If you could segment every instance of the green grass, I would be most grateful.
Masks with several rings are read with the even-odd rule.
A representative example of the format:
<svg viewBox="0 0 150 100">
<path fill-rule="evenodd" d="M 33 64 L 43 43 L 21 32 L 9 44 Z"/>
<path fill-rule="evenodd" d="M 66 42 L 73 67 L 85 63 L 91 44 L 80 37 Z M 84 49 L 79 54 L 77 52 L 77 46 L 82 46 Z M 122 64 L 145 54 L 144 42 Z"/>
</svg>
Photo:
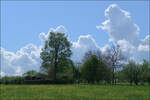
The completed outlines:
<svg viewBox="0 0 150 100">
<path fill-rule="evenodd" d="M 1 100 L 150 100 L 150 88 L 147 84 L 147 86 L 129 86 L 125 85 L 121 86 L 122 85 L 1 85 L 0 92 L 1 90 L 0 99 Z"/>
</svg>

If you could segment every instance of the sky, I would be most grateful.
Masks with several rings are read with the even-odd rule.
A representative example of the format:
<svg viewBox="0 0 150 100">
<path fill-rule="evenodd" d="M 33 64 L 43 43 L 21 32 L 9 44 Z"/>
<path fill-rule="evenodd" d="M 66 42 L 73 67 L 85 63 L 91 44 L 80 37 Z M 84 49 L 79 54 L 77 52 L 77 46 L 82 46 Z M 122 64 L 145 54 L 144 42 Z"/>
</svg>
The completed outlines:
<svg viewBox="0 0 150 100">
<path fill-rule="evenodd" d="M 86 52 L 90 49 L 95 50 L 99 49 L 104 53 L 109 47 L 110 41 L 119 43 L 118 44 L 122 46 L 122 50 L 126 56 L 127 55 L 129 59 L 133 59 L 139 62 L 143 59 L 148 59 L 149 45 L 149 9 L 149 1 L 87 1 L 50 1 L 52 2 L 44 1 L 20 1 L 2 1 L 1 4 L 1 66 L 1 75 L 19 75 L 24 72 L 31 69 L 38 70 L 41 62 L 39 55 L 40 54 L 40 50 L 44 43 L 44 40 L 47 39 L 48 33 L 50 31 L 61 32 L 65 32 L 69 39 L 73 44 L 72 48 L 73 53 L 72 58 L 75 62 L 79 62 L 84 54 Z"/>
</svg>

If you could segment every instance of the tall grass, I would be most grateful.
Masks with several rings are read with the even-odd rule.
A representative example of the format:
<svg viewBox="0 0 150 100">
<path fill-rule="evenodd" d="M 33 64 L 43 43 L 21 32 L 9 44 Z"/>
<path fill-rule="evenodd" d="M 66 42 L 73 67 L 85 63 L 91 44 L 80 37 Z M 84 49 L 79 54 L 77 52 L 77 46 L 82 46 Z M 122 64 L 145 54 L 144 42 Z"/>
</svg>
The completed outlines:
<svg viewBox="0 0 150 100">
<path fill-rule="evenodd" d="M 1 85 L 0 92 L 1 90 L 0 99 L 1 100 L 150 100 L 150 87 L 148 86 L 139 86 L 115 85 Z"/>
</svg>

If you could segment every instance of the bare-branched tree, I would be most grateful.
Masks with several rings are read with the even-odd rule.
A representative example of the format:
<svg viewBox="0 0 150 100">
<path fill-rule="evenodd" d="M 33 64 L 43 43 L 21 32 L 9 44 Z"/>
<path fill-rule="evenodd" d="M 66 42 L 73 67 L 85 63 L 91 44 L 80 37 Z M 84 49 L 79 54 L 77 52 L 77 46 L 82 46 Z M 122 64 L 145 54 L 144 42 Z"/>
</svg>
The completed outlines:
<svg viewBox="0 0 150 100">
<path fill-rule="evenodd" d="M 112 83 L 115 84 L 116 82 L 115 75 L 115 71 L 117 71 L 117 69 L 121 69 L 123 67 L 125 58 L 124 57 L 122 54 L 121 49 L 119 45 L 112 44 L 110 48 L 107 50 L 105 55 L 104 60 L 108 67 L 111 68 L 112 74 Z"/>
</svg>

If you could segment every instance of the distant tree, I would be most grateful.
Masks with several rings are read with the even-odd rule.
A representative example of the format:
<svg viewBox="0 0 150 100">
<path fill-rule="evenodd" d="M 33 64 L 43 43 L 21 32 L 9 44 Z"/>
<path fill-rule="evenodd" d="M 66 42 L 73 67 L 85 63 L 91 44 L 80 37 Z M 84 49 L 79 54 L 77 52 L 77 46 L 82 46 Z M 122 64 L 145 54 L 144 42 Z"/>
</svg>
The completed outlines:
<svg viewBox="0 0 150 100">
<path fill-rule="evenodd" d="M 22 84 L 24 81 L 24 77 L 20 76 L 5 76 L 1 78 L 0 79 L 0 84 Z"/>
<path fill-rule="evenodd" d="M 132 60 L 130 61 L 129 62 L 123 70 L 126 80 L 132 85 L 132 84 L 134 81 L 134 77 L 133 72 L 134 74 L 134 70 L 136 67 L 136 63 Z"/>
<path fill-rule="evenodd" d="M 82 63 L 80 62 L 76 62 L 74 68 L 74 73 L 73 71 L 74 75 L 74 82 L 79 83 L 80 83 L 81 79 L 81 71 Z"/>
<path fill-rule="evenodd" d="M 129 60 L 129 62 L 125 68 L 124 69 L 124 73 L 126 77 L 126 78 L 130 83 L 132 86 L 133 81 L 137 86 L 140 80 L 140 71 L 141 73 L 140 65 L 135 63 L 132 59 L 130 62 Z"/>
<path fill-rule="evenodd" d="M 115 79 L 116 77 L 115 76 L 115 72 L 117 69 L 121 69 L 123 66 L 124 65 L 123 62 L 125 59 L 123 55 L 122 54 L 121 49 L 119 45 L 112 44 L 111 48 L 107 50 L 105 56 L 104 54 L 103 60 L 107 66 L 111 69 L 112 73 L 112 83 L 115 84 L 116 83 Z"/>
<path fill-rule="evenodd" d="M 88 51 L 84 54 L 82 61 L 82 64 L 86 61 L 93 55 L 95 55 L 98 59 L 103 61 L 104 59 L 103 60 L 104 56 L 100 50 L 96 50 L 92 51 L 90 50 Z"/>
<path fill-rule="evenodd" d="M 95 55 L 94 52 L 90 50 L 90 51 L 85 52 L 84 57 L 83 55 L 82 63 L 83 63 L 89 59 L 92 55 Z"/>
<path fill-rule="evenodd" d="M 143 63 L 140 65 L 140 79 L 142 83 L 143 84 L 148 81 L 149 73 L 150 73 L 149 69 L 149 65 L 148 61 L 144 60 L 143 59 Z"/>
<path fill-rule="evenodd" d="M 22 75 L 25 76 L 34 76 L 39 75 L 37 74 L 39 73 L 34 70 L 30 70 L 26 72 Z"/>
<path fill-rule="evenodd" d="M 126 78 L 124 74 L 123 70 L 119 70 L 115 72 L 115 75 L 118 80 L 117 81 L 122 83 L 125 82 L 126 82 Z"/>
<path fill-rule="evenodd" d="M 95 56 L 97 55 L 93 55 L 86 61 L 85 61 L 81 69 L 81 74 L 83 79 L 87 81 L 89 82 L 87 83 L 92 83 L 97 82 L 101 80 L 104 80 L 108 77 L 104 77 L 107 76 L 108 69 L 106 65 Z"/>
<path fill-rule="evenodd" d="M 147 80 L 148 82 L 150 86 L 150 69 L 149 67 L 148 74 Z"/>
<path fill-rule="evenodd" d="M 52 76 L 53 80 L 56 80 L 56 75 L 57 73 L 61 68 L 63 64 L 68 62 L 69 58 L 71 55 L 72 54 L 70 49 L 71 45 L 71 44 L 68 40 L 64 33 L 58 33 L 50 32 L 49 35 L 48 40 L 45 41 L 45 45 L 42 49 L 42 51 L 40 55 L 40 59 L 41 58 L 43 62 L 42 63 L 41 70 L 45 71 L 47 74 Z"/>
</svg>

